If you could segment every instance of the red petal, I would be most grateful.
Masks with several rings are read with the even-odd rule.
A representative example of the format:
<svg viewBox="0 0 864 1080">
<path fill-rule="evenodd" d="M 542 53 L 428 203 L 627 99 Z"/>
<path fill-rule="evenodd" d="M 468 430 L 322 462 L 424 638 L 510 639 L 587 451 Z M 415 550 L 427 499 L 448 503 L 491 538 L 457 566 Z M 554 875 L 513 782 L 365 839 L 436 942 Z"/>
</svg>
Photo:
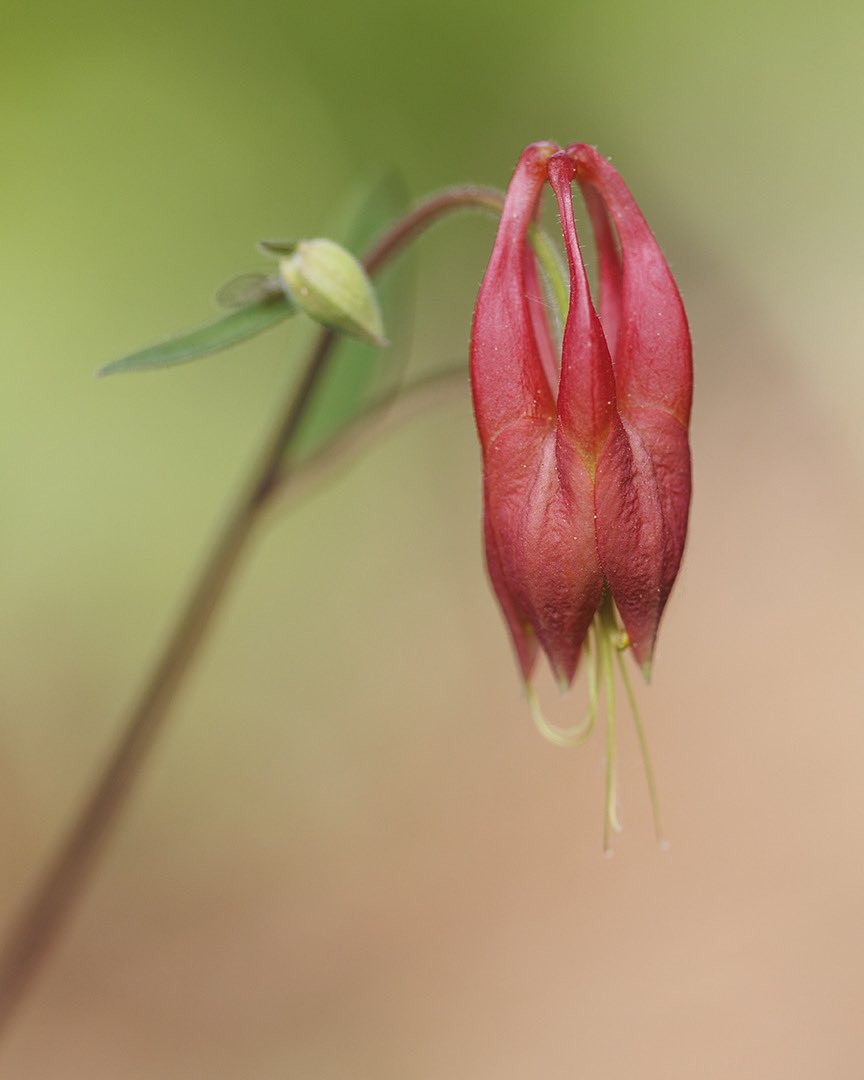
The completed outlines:
<svg viewBox="0 0 864 1080">
<path fill-rule="evenodd" d="M 584 639 L 600 599 L 603 581 L 594 541 L 592 480 L 586 465 L 570 444 L 559 446 L 553 391 L 543 363 L 553 360 L 548 328 L 538 326 L 539 284 L 526 236 L 546 175 L 547 161 L 558 148 L 550 144 L 536 144 L 524 151 L 509 189 L 496 242 L 476 306 L 471 345 L 472 390 L 484 460 L 485 535 L 488 571 L 509 626 L 525 678 L 529 677 L 536 653 L 535 638 L 545 651 L 560 681 L 572 682 Z"/>
<path fill-rule="evenodd" d="M 560 358 L 552 338 L 547 301 L 538 271 L 536 257 L 532 248 L 528 245 L 525 252 L 524 269 L 524 280 L 527 300 L 533 329 L 541 360 L 542 367 L 553 395 L 558 384 Z"/>
<path fill-rule="evenodd" d="M 610 352 L 614 359 L 621 309 L 621 261 L 614 234 L 602 200 L 596 190 L 589 183 L 581 182 L 580 187 L 592 223 L 597 254 L 600 291 L 599 316 Z"/>
<path fill-rule="evenodd" d="M 529 676 L 533 653 L 526 654 L 526 627 L 530 629 L 546 653 L 558 680 L 567 685 L 573 680 L 584 640 L 601 597 L 603 581 L 594 540 L 592 481 L 581 459 L 571 447 L 557 439 L 553 428 L 544 432 L 535 421 L 525 420 L 507 427 L 489 447 L 484 464 L 484 485 L 487 561 L 491 578 L 511 630 L 525 676 Z M 574 514 L 574 507 L 585 508 L 580 514 Z M 591 526 L 583 527 L 586 515 Z"/>
<path fill-rule="evenodd" d="M 484 446 L 507 424 L 528 416 L 554 423 L 555 410 L 553 394 L 544 370 L 527 295 L 536 288 L 536 279 L 526 282 L 527 229 L 536 208 L 546 175 L 546 163 L 558 147 L 548 143 L 536 143 L 523 152 L 508 190 L 496 241 L 476 303 L 471 342 L 471 378 L 475 412 L 481 441 Z"/>
<path fill-rule="evenodd" d="M 499 554 L 496 536 L 489 523 L 489 510 L 484 508 L 484 537 L 487 568 L 490 580 L 499 602 L 511 635 L 524 680 L 528 680 L 535 664 L 538 646 L 537 641 L 530 626 L 519 613 L 511 596 Z"/>
<path fill-rule="evenodd" d="M 589 501 L 574 511 L 582 531 L 595 537 L 600 566 L 609 585 L 640 662 L 649 658 L 659 617 L 658 594 L 663 562 L 663 523 L 653 469 L 641 443 L 635 449 L 617 411 L 615 378 L 606 339 L 592 302 L 575 226 L 570 185 L 574 176 L 574 163 L 563 154 L 550 160 L 549 177 L 558 200 L 570 269 L 570 306 L 564 334 L 561 381 L 558 404 L 560 442 L 568 441 L 581 456 L 592 480 Z"/>
<path fill-rule="evenodd" d="M 650 664 L 663 604 L 663 572 L 667 556 L 668 541 L 653 464 L 637 432 L 619 421 L 598 463 L 595 488 L 598 548 L 602 567 L 616 606 L 626 629 L 636 658 L 640 665 Z"/>
<path fill-rule="evenodd" d="M 640 496 L 646 508 L 656 500 L 660 508 L 661 530 L 644 522 L 640 530 L 646 551 L 653 548 L 658 562 L 656 595 L 638 602 L 638 590 L 625 583 L 605 562 L 611 553 L 600 552 L 614 596 L 641 663 L 649 662 L 656 625 L 678 572 L 686 535 L 690 496 L 690 457 L 687 435 L 692 395 L 692 369 L 690 335 L 678 289 L 664 258 L 644 218 L 619 174 L 594 148 L 578 143 L 566 151 L 574 162 L 594 224 L 601 267 L 601 283 L 608 306 L 611 327 L 618 325 L 613 357 L 619 414 L 624 419 L 639 480 Z M 614 223 L 620 245 L 619 257 L 608 225 L 607 213 Z M 656 609 L 653 633 L 649 635 L 652 608 Z"/>
<path fill-rule="evenodd" d="M 573 159 L 578 179 L 596 189 L 616 227 L 621 247 L 621 321 L 614 357 L 620 411 L 641 407 L 653 407 L 670 413 L 686 428 L 689 420 L 692 391 L 691 345 L 686 317 L 677 287 L 661 251 L 636 203 L 617 171 L 592 147 L 578 143 L 565 151 Z M 602 251 L 607 244 L 597 244 Z"/>
<path fill-rule="evenodd" d="M 558 202 L 570 270 L 570 302 L 563 338 L 561 374 L 557 404 L 560 431 L 579 452 L 592 472 L 617 418 L 615 381 L 611 359 L 605 337 L 593 305 L 575 227 L 570 186 L 574 175 L 574 165 L 566 155 L 558 154 L 549 161 L 549 178 Z"/>
</svg>

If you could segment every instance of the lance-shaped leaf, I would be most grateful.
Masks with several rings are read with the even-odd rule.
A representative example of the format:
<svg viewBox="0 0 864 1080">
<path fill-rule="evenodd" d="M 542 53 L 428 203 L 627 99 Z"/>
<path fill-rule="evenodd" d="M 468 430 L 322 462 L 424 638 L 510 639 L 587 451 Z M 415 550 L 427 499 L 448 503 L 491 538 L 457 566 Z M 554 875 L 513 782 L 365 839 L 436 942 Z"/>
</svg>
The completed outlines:
<svg viewBox="0 0 864 1080">
<path fill-rule="evenodd" d="M 96 373 L 99 377 L 118 373 L 146 371 L 185 363 L 227 348 L 246 340 L 283 321 L 296 312 L 295 306 L 283 295 L 261 301 L 226 315 L 196 329 L 176 336 L 104 365 Z"/>
</svg>

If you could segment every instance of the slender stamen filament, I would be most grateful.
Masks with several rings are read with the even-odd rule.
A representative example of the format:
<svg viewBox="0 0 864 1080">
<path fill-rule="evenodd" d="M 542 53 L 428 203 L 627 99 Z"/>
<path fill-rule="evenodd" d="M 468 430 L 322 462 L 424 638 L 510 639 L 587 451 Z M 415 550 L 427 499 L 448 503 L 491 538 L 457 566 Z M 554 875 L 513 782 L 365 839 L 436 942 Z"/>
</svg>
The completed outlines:
<svg viewBox="0 0 864 1080">
<path fill-rule="evenodd" d="M 545 739 L 559 747 L 568 748 L 580 745 L 592 734 L 595 725 L 599 703 L 599 651 L 596 632 L 593 646 L 589 638 L 586 642 L 585 651 L 588 658 L 588 703 L 585 714 L 579 723 L 569 728 L 561 728 L 548 721 L 541 708 L 532 684 L 526 683 L 526 694 L 530 710 L 536 726 Z"/>
<path fill-rule="evenodd" d="M 621 831 L 621 825 L 618 817 L 617 798 L 617 749 L 614 676 L 610 637 L 604 616 L 600 614 L 601 628 L 599 635 L 605 686 L 607 730 L 606 791 L 606 806 L 604 826 L 604 854 L 612 855 L 611 840 L 611 831 Z"/>
<path fill-rule="evenodd" d="M 645 774 L 650 796 L 656 837 L 659 845 L 664 848 L 668 846 L 663 833 L 661 820 L 659 798 L 646 733 L 640 717 L 635 696 L 626 666 L 622 649 L 616 650 L 620 674 L 624 685 L 639 743 Z"/>
<path fill-rule="evenodd" d="M 566 748 L 578 746 L 586 741 L 593 732 L 600 709 L 601 690 L 605 698 L 606 730 L 606 749 L 603 847 L 605 855 L 612 855 L 611 833 L 621 831 L 618 802 L 615 666 L 616 660 L 637 735 L 651 803 L 655 832 L 658 843 L 662 848 L 667 847 L 662 828 L 659 797 L 645 729 L 641 721 L 636 698 L 623 655 L 630 646 L 628 635 L 621 627 L 613 602 L 606 594 L 586 638 L 585 649 L 588 685 L 588 701 L 585 713 L 579 723 L 567 728 L 558 727 L 545 717 L 533 686 L 526 683 L 526 694 L 532 717 L 540 733 L 554 745 Z"/>
</svg>

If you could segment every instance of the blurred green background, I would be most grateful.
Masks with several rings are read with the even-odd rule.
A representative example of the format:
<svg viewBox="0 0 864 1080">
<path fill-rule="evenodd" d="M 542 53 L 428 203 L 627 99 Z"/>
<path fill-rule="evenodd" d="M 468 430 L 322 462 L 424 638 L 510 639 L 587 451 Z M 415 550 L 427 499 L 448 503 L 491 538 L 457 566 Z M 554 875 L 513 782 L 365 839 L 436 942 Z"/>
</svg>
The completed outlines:
<svg viewBox="0 0 864 1080">
<path fill-rule="evenodd" d="M 6 1045 L 0 1072 L 14 1078 L 533 1077 L 861 1077 L 864 952 L 864 720 L 860 617 L 864 539 L 861 329 L 862 7 L 850 3 L 548 3 L 255 3 L 5 3 L 0 51 L 1 484 L 6 511 L 0 534 L 1 915 L 8 919 L 97 768 L 179 602 L 293 377 L 311 332 L 298 319 L 237 350 L 175 371 L 93 382 L 98 364 L 209 317 L 212 291 L 231 274 L 265 265 L 252 249 L 257 238 L 319 233 L 359 180 L 396 167 L 415 197 L 452 182 L 506 183 L 522 145 L 537 138 L 595 142 L 623 173 L 665 249 L 689 308 L 696 348 L 695 495 L 688 559 L 665 620 L 652 687 L 639 693 L 652 740 L 672 851 L 656 852 L 635 740 L 627 730 L 622 750 L 624 832 L 611 863 L 600 857 L 603 747 L 557 752 L 533 732 L 483 567 L 479 534 L 479 459 L 467 396 L 392 439 L 258 538 L 109 858 Z M 419 251 L 414 363 L 426 367 L 464 357 L 473 299 L 491 246 L 492 223 L 474 217 L 440 225 Z M 574 709 L 542 684 L 558 721 Z"/>
</svg>

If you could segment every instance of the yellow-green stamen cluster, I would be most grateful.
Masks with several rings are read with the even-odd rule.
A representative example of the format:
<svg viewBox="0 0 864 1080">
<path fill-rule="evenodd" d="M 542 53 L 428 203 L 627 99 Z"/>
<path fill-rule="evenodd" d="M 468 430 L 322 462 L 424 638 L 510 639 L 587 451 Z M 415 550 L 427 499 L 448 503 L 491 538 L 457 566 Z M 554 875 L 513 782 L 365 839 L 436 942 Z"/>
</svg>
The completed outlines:
<svg viewBox="0 0 864 1080">
<path fill-rule="evenodd" d="M 588 685 L 588 701 L 585 713 L 579 723 L 569 728 L 561 728 L 551 723 L 543 714 L 533 687 L 528 683 L 526 690 L 529 704 L 535 724 L 542 735 L 556 746 L 567 748 L 582 745 L 593 732 L 600 709 L 601 685 L 605 696 L 606 734 L 606 760 L 604 834 L 604 852 L 611 855 L 611 834 L 622 830 L 618 813 L 617 771 L 617 734 L 614 667 L 616 662 L 625 691 L 638 740 L 651 801 L 656 836 L 659 843 L 664 846 L 657 789 L 645 730 L 642 724 L 624 656 L 630 644 L 626 633 L 620 625 L 613 602 L 607 592 L 594 619 L 584 646 Z"/>
</svg>

